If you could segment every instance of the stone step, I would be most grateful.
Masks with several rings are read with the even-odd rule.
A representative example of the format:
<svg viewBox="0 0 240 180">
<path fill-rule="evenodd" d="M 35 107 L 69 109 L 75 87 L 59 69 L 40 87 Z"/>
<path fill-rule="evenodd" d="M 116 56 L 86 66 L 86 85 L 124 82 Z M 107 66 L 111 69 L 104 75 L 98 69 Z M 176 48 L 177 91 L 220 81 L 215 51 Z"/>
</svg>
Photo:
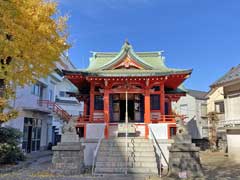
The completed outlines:
<svg viewBox="0 0 240 180">
<path fill-rule="evenodd" d="M 131 174 L 131 173 L 138 174 L 158 174 L 158 169 L 156 168 L 148 168 L 142 167 L 144 168 L 129 168 L 128 167 L 127 172 Z M 124 174 L 126 169 L 124 168 L 108 168 L 104 167 L 102 169 L 102 167 L 100 168 L 96 167 L 95 172 L 96 173 L 101 173 L 99 174 L 103 173 L 101 174 L 109 173 Z"/>
<path fill-rule="evenodd" d="M 107 156 L 97 156 L 97 162 L 125 162 L 125 157 L 123 156 L 116 156 L 112 157 L 111 155 L 111 157 Z M 156 162 L 156 157 L 154 156 L 138 156 L 136 157 L 128 157 L 128 161 L 133 162 Z"/>
<path fill-rule="evenodd" d="M 102 141 L 101 146 L 108 147 L 125 147 L 126 145 L 126 143 L 124 142 L 103 142 Z M 148 142 L 150 143 L 144 143 L 140 142 L 138 143 L 128 143 L 127 146 L 130 147 L 134 147 L 132 146 L 137 147 L 145 147 L 152 146 L 152 143 Z"/>
<path fill-rule="evenodd" d="M 153 151 L 149 151 L 143 152 L 144 151 L 130 152 L 128 150 L 128 155 L 132 157 L 136 157 L 143 156 L 150 157 L 148 156 L 152 157 L 155 157 L 155 153 Z M 99 151 L 98 154 L 100 156 L 109 156 L 114 157 L 112 156 L 117 157 L 115 156 L 119 157 L 118 156 L 122 157 L 120 156 L 125 156 L 126 152 L 124 151 L 111 151 L 113 152 L 107 151 Z"/>
<path fill-rule="evenodd" d="M 127 154 L 128 162 L 128 174 L 158 174 L 158 170 L 157 165 L 155 151 L 151 140 L 146 139 L 142 138 L 129 138 L 127 141 L 127 152 L 126 151 L 126 138 L 114 138 L 112 139 L 106 139 L 102 140 L 97 156 L 96 163 L 95 173 L 104 174 L 125 174 L 125 159 Z"/>
<path fill-rule="evenodd" d="M 150 162 L 146 162 L 140 161 L 138 162 L 128 162 L 128 167 L 131 168 L 141 167 L 152 168 L 157 168 L 157 166 L 156 161 Z M 96 165 L 96 167 L 106 167 L 108 168 L 113 167 L 124 168 L 126 164 L 125 162 L 97 162 Z"/>
<path fill-rule="evenodd" d="M 142 151 L 146 152 L 149 151 L 153 152 L 154 150 L 153 146 L 141 147 L 137 147 L 131 146 L 133 147 L 127 147 L 127 151 L 134 152 Z M 100 146 L 99 151 L 106 151 L 108 152 L 117 151 L 121 152 L 126 151 L 126 147 L 116 147 L 116 146 L 114 147 Z"/>
<path fill-rule="evenodd" d="M 149 142 L 153 142 L 151 140 L 143 138 L 128 138 L 127 141 L 132 143 L 143 142 L 147 142 L 145 143 Z M 102 142 L 112 142 L 110 143 L 115 142 L 124 142 L 125 144 L 126 140 L 124 136 L 123 138 L 115 138 L 107 139 L 103 139 Z"/>
</svg>

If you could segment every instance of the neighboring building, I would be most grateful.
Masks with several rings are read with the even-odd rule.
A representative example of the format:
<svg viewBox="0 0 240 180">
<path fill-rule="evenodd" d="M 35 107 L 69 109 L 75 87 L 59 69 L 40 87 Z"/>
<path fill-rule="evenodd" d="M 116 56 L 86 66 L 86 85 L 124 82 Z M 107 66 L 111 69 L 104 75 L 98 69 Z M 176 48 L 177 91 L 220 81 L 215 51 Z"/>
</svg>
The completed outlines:
<svg viewBox="0 0 240 180">
<path fill-rule="evenodd" d="M 62 69 L 73 69 L 74 67 L 71 63 L 66 57 L 62 57 L 62 60 L 56 64 L 56 68 L 55 71 L 45 78 L 38 79 L 36 83 L 30 86 L 20 87 L 16 88 L 16 98 L 11 105 L 16 108 L 19 112 L 18 118 L 7 122 L 3 125 L 13 127 L 18 129 L 23 132 L 22 149 L 26 152 L 39 151 L 37 150 L 46 149 L 50 144 L 54 144 L 60 140 L 61 128 L 63 120 L 70 119 L 71 114 L 78 114 L 82 107 L 80 103 L 75 99 L 77 98 L 67 97 L 65 98 L 63 103 L 59 103 L 59 98 L 55 98 L 60 94 L 57 90 L 61 86 L 61 90 L 65 92 L 70 91 L 69 87 L 73 87 L 71 90 L 77 91 L 76 87 L 73 86 L 68 80 L 64 78 L 61 72 Z M 74 107 L 72 109 L 68 109 L 64 110 L 67 104 Z M 77 113 L 73 113 L 73 111 L 77 111 Z"/>
<path fill-rule="evenodd" d="M 207 111 L 208 113 L 215 112 L 217 113 L 218 118 L 221 124 L 225 119 L 225 115 L 224 100 L 224 95 L 223 88 L 222 86 L 216 87 L 211 86 L 210 85 L 211 89 L 207 94 L 206 96 L 207 98 Z"/>
<path fill-rule="evenodd" d="M 218 139 L 220 143 L 218 148 L 222 148 L 223 149 L 225 148 L 226 140 L 226 132 L 224 126 L 223 128 L 223 124 L 225 121 L 225 113 L 224 96 L 223 87 L 221 86 L 215 87 L 217 86 L 210 85 L 211 88 L 207 95 L 206 94 L 207 100 L 207 114 L 214 113 L 217 117 L 216 127 L 215 128 L 213 124 L 209 119 L 208 123 L 209 129 L 209 136 L 211 136 L 215 134 L 214 130 L 215 132 L 216 130 L 216 139 Z"/>
<path fill-rule="evenodd" d="M 162 139 L 169 140 L 176 132 L 176 124 L 175 117 L 172 112 L 171 103 L 178 100 L 182 96 L 186 95 L 186 92 L 178 88 L 189 76 L 193 70 L 186 70 L 167 68 L 164 62 L 164 58 L 160 52 L 135 52 L 130 44 L 126 42 L 119 53 L 111 52 L 95 52 L 90 59 L 90 63 L 87 69 L 79 70 L 64 71 L 65 75 L 79 90 L 79 96 L 84 102 L 84 111 L 83 116 L 80 116 L 77 126 L 80 136 L 84 138 L 86 147 L 85 150 L 85 165 L 91 165 L 93 156 L 94 145 L 92 141 L 88 144 L 87 142 L 93 139 L 99 139 L 104 134 L 106 138 L 111 138 L 118 137 L 123 130 L 121 124 L 126 121 L 126 105 L 128 114 L 128 121 L 134 128 L 135 136 L 148 138 L 152 131 L 157 139 Z"/>
<path fill-rule="evenodd" d="M 239 140 L 240 138 L 240 65 L 239 64 L 238 66 L 231 68 L 229 72 L 228 72 L 222 77 L 213 84 L 211 86 L 212 88 L 219 87 L 223 87 L 224 101 L 225 107 L 224 105 L 225 117 L 224 121 L 220 121 L 219 126 L 222 126 L 225 130 L 227 137 L 228 151 L 229 155 L 234 157 L 234 159 L 238 159 L 240 162 L 240 154 L 239 156 L 240 146 Z"/>
<path fill-rule="evenodd" d="M 206 97 L 205 97 L 207 93 L 203 91 L 193 90 L 188 89 L 187 91 L 187 95 L 180 98 L 178 102 L 173 104 L 173 107 L 176 113 L 181 115 L 186 116 L 185 122 L 187 123 L 188 128 L 189 132 L 194 140 L 200 140 L 204 138 L 207 139 L 208 137 L 208 129 L 207 108 L 207 101 Z"/>
</svg>

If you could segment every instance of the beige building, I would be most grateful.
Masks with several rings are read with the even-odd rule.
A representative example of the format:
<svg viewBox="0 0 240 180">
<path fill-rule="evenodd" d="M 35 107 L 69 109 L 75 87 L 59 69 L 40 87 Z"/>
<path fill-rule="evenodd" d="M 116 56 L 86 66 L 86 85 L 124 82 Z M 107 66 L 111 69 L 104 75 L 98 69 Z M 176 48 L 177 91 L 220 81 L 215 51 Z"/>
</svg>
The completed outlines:
<svg viewBox="0 0 240 180">
<path fill-rule="evenodd" d="M 211 86 L 211 90 L 208 93 L 206 97 L 207 97 L 207 112 L 208 114 L 212 112 L 216 112 L 218 119 L 218 132 L 220 133 L 225 130 L 222 128 L 225 120 L 225 112 L 224 97 L 224 93 L 223 88 L 222 86 L 216 87 Z"/>
</svg>

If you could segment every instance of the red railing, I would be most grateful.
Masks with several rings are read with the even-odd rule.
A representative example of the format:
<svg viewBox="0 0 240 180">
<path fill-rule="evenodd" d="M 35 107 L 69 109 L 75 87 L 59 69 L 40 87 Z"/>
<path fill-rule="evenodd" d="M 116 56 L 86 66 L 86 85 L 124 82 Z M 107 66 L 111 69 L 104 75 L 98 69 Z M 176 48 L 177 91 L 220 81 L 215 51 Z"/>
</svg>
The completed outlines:
<svg viewBox="0 0 240 180">
<path fill-rule="evenodd" d="M 90 122 L 90 115 L 80 115 L 78 119 L 78 121 L 79 123 Z M 100 116 L 98 116 L 100 117 L 96 116 L 94 117 L 93 118 L 93 123 L 97 123 L 104 122 L 104 117 Z"/>
<path fill-rule="evenodd" d="M 65 120 L 68 121 L 70 120 L 71 116 L 71 115 L 56 103 L 54 102 L 52 102 L 48 100 L 38 100 L 38 104 L 41 106 L 45 106 L 50 109 Z"/>
<path fill-rule="evenodd" d="M 160 115 L 160 118 L 152 119 L 151 120 L 152 123 L 176 123 L 176 117 L 179 117 L 184 120 L 185 118 L 185 116 L 179 115 Z M 79 123 L 90 122 L 90 115 L 80 115 L 78 119 L 78 121 Z M 97 117 L 99 116 L 94 116 L 92 123 L 104 122 L 104 118 L 101 116 Z"/>
<path fill-rule="evenodd" d="M 167 123 L 165 122 L 171 123 L 169 122 L 173 123 L 176 123 L 176 117 L 180 117 L 181 119 L 185 119 L 185 116 L 179 115 L 160 115 L 160 118 L 155 119 L 151 119 L 151 122 L 154 123 Z"/>
<path fill-rule="evenodd" d="M 78 119 L 78 122 L 89 122 L 90 118 L 90 115 L 80 115 Z"/>
</svg>

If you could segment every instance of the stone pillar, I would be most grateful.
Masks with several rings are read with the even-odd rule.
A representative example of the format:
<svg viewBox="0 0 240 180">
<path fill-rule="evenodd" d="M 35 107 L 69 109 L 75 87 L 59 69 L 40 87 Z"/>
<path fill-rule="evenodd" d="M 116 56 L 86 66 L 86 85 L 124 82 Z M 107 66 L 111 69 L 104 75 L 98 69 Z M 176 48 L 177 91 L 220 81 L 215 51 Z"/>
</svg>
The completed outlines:
<svg viewBox="0 0 240 180">
<path fill-rule="evenodd" d="M 199 148 L 194 145 L 196 144 L 191 143 L 191 137 L 188 133 L 186 126 L 185 126 L 180 118 L 176 118 L 177 124 L 177 133 L 175 137 L 174 138 L 174 142 L 170 148 L 169 146 L 169 176 L 171 177 L 178 178 L 193 179 L 191 178 L 203 177 L 203 172 L 199 156 Z"/>
<path fill-rule="evenodd" d="M 52 161 L 53 167 L 51 171 L 54 173 L 62 174 L 67 175 L 76 175 L 81 174 L 84 170 L 84 147 L 79 140 L 79 138 L 76 132 L 76 128 L 75 127 L 76 123 L 74 119 L 72 118 L 68 123 L 64 125 L 62 138 L 60 143 L 52 148 L 53 152 L 53 156 Z"/>
<path fill-rule="evenodd" d="M 75 143 L 73 142 L 69 142 L 67 143 L 61 143 L 54 147 L 53 148 L 53 156 L 52 160 L 53 166 L 52 172 L 59 174 L 70 175 L 78 175 L 84 172 L 84 146 L 82 146 L 80 142 Z"/>
</svg>

